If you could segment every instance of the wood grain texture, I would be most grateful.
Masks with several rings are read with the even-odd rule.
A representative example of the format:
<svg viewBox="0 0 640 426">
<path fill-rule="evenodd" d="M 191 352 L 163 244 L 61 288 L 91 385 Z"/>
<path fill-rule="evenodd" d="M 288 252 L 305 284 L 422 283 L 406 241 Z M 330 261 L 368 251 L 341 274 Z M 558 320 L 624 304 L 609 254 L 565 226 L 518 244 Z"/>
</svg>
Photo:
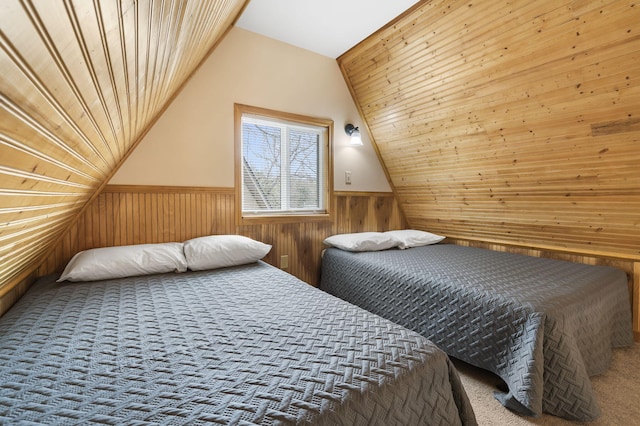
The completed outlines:
<svg viewBox="0 0 640 426">
<path fill-rule="evenodd" d="M 633 268 L 633 324 L 634 336 L 636 341 L 640 341 L 640 262 L 635 262 Z"/>
<path fill-rule="evenodd" d="M 591 125 L 592 133 L 593 136 L 609 135 L 618 133 L 631 132 L 640 132 L 640 118 L 630 119 L 620 120 L 603 123 L 596 123 Z"/>
<path fill-rule="evenodd" d="M 95 194 L 109 179 L 166 105 L 229 28 L 247 0 L 219 0 L 211 3 L 177 0 L 52 1 L 4 0 L 0 6 L 0 170 L 0 296 L 19 283 L 34 270 Z M 140 231 L 131 224 L 116 239 L 125 239 Z M 77 225 L 108 227 L 108 222 Z"/>
<path fill-rule="evenodd" d="M 266 220 L 263 224 L 236 225 L 235 188 L 218 188 L 108 185 L 91 204 L 76 223 L 64 236 L 54 251 L 38 269 L 38 276 L 61 272 L 66 264 L 76 252 L 92 248 L 123 245 L 180 241 L 201 236 L 217 234 L 240 234 L 273 245 L 272 249 L 264 260 L 279 268 L 280 256 L 289 255 L 288 272 L 313 285 L 318 284 L 323 239 L 337 233 L 402 229 L 405 225 L 392 193 L 356 193 L 342 192 L 334 196 L 336 208 L 336 222 L 273 223 Z"/>
<path fill-rule="evenodd" d="M 454 237 L 569 251 L 579 254 L 640 260 L 640 127 L 640 5 L 627 1 L 497 1 L 480 4 L 460 1 L 424 1 L 338 58 L 338 63 L 390 177 L 398 200 L 410 226 Z"/>
</svg>

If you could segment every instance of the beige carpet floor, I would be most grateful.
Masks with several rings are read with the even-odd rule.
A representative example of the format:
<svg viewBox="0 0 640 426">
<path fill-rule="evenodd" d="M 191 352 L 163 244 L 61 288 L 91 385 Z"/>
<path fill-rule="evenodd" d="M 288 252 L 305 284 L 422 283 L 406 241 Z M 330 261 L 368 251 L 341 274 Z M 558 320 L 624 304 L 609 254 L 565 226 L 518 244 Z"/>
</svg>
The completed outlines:
<svg viewBox="0 0 640 426">
<path fill-rule="evenodd" d="M 595 421 L 587 423 L 574 422 L 545 414 L 538 418 L 520 416 L 506 409 L 494 398 L 493 394 L 501 380 L 492 374 L 455 360 L 454 361 L 473 407 L 480 426 L 508 426 L 534 425 L 557 426 L 576 425 L 583 424 L 602 426 L 609 426 L 614 425 L 629 426 L 640 425 L 640 343 L 635 343 L 633 347 L 614 350 L 611 368 L 603 374 L 592 378 L 592 386 L 603 414 Z"/>
</svg>

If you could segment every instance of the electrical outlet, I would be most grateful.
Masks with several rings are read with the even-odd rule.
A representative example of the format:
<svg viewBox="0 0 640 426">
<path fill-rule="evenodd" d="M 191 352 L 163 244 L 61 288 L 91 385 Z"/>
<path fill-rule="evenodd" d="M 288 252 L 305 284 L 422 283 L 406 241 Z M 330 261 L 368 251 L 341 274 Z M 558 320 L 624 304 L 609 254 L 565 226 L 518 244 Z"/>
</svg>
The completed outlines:
<svg viewBox="0 0 640 426">
<path fill-rule="evenodd" d="M 289 259 L 288 255 L 281 255 L 280 260 L 280 268 L 283 269 L 283 270 L 288 268 L 289 266 Z"/>
<path fill-rule="evenodd" d="M 345 171 L 345 184 L 351 184 L 351 171 Z"/>
</svg>

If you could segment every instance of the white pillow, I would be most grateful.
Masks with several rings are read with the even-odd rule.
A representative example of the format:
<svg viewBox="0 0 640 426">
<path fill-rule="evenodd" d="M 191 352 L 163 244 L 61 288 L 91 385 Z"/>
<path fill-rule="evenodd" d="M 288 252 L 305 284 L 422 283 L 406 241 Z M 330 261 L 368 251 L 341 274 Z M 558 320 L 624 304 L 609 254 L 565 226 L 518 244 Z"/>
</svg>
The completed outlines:
<svg viewBox="0 0 640 426">
<path fill-rule="evenodd" d="M 398 248 L 403 249 L 433 244 L 441 241 L 446 237 L 419 230 L 408 229 L 404 230 L 388 231 L 384 233 L 390 235 L 400 242 L 399 243 Z"/>
<path fill-rule="evenodd" d="M 192 239 L 184 242 L 184 251 L 187 262 L 188 268 L 194 271 L 219 268 L 256 262 L 264 257 L 270 250 L 273 246 L 239 235 L 213 235 Z"/>
<path fill-rule="evenodd" d="M 347 251 L 359 252 L 364 251 L 379 251 L 395 247 L 400 243 L 396 238 L 389 234 L 378 232 L 359 232 L 361 233 L 340 234 L 334 235 L 327 238 L 323 241 L 324 244 L 329 246 L 338 248 Z"/>
<path fill-rule="evenodd" d="M 159 273 L 174 272 L 183 272 L 187 270 L 187 263 L 183 251 L 183 243 L 171 242 L 173 243 L 145 244 L 98 248 L 82 251 L 73 256 L 57 282 L 67 281 L 91 281 Z"/>
</svg>

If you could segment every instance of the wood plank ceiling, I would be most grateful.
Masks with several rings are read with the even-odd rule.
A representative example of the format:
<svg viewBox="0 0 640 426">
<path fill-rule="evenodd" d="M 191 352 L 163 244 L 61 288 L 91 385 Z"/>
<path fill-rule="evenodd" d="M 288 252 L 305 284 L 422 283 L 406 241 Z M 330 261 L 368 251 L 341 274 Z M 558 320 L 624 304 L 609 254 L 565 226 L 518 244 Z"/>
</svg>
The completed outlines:
<svg viewBox="0 0 640 426">
<path fill-rule="evenodd" d="M 457 0 L 424 1 L 337 59 L 381 156 L 409 225 L 454 237 L 559 249 L 639 260 L 640 252 L 640 3 L 626 0 L 575 1 L 563 0 L 469 2 Z"/>
<path fill-rule="evenodd" d="M 243 8 L 246 0 L 189 1 L 185 0 L 112 0 L 108 1 L 68 0 L 3 0 L 0 5 L 0 206 L 0 293 L 34 270 L 84 207 L 109 179 L 166 105 L 232 24 Z"/>
</svg>

